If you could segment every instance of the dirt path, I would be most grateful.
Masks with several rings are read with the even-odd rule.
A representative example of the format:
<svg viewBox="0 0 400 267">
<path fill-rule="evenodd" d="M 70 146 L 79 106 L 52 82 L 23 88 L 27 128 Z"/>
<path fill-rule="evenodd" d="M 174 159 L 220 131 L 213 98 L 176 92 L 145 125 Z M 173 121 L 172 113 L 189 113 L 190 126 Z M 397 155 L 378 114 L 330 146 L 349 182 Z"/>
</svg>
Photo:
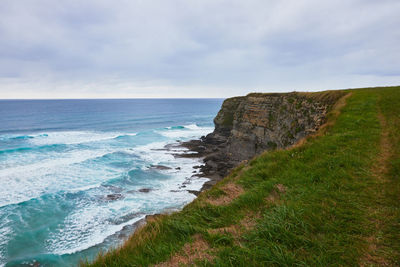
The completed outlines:
<svg viewBox="0 0 400 267">
<path fill-rule="evenodd" d="M 381 127 L 380 151 L 379 156 L 372 168 L 372 174 L 375 179 L 377 179 L 377 188 L 373 188 L 376 191 L 375 196 L 381 200 L 385 199 L 385 190 L 389 181 L 387 176 L 389 168 L 388 166 L 388 162 L 393 153 L 389 136 L 389 131 L 387 125 L 387 121 L 383 114 L 379 111 L 378 117 Z M 371 214 L 371 223 L 375 228 L 372 235 L 365 239 L 368 244 L 367 250 L 360 262 L 360 266 L 391 266 L 390 262 L 383 256 L 378 253 L 382 245 L 379 239 L 384 227 L 384 222 L 382 218 L 384 218 L 385 214 L 384 210 L 374 208 L 370 207 L 367 213 Z"/>
</svg>

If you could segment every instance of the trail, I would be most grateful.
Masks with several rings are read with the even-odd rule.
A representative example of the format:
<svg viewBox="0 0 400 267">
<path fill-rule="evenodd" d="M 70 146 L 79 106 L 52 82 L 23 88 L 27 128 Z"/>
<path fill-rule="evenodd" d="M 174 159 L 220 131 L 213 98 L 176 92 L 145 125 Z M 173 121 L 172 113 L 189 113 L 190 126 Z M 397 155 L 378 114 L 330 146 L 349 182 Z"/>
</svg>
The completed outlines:
<svg viewBox="0 0 400 267">
<path fill-rule="evenodd" d="M 379 120 L 381 127 L 381 134 L 379 152 L 378 158 L 373 165 L 371 171 L 373 176 L 377 182 L 374 189 L 376 198 L 375 201 L 381 206 L 378 210 L 376 206 L 367 208 L 370 215 L 371 224 L 374 226 L 373 234 L 365 239 L 368 244 L 368 246 L 366 251 L 360 262 L 360 266 L 391 266 L 390 261 L 387 259 L 379 252 L 383 245 L 379 239 L 382 234 L 385 223 L 384 221 L 385 215 L 384 203 L 386 195 L 386 190 L 389 183 L 388 175 L 389 167 L 389 160 L 393 154 L 392 148 L 389 136 L 390 134 L 386 119 L 380 109 L 379 109 L 377 117 Z"/>
</svg>

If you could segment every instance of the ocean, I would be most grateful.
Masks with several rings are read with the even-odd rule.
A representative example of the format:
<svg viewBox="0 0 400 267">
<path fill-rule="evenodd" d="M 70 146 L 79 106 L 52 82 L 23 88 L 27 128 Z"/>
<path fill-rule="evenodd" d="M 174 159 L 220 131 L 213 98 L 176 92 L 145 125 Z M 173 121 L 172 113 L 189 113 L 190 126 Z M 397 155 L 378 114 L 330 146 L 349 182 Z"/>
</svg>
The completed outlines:
<svg viewBox="0 0 400 267">
<path fill-rule="evenodd" d="M 201 164 L 200 159 L 174 157 L 174 154 L 185 153 L 185 149 L 173 145 L 185 140 L 195 139 L 213 131 L 213 120 L 222 103 L 222 99 L 112 99 L 106 100 L 0 100 L 0 266 L 74 266 L 82 259 L 91 260 L 99 252 L 121 244 L 134 229 L 133 224 L 148 215 L 180 209 L 196 197 L 187 190 L 199 190 L 207 179 L 194 176 L 196 171 L 193 166 Z M 170 149 L 164 148 L 171 144 Z"/>
</svg>

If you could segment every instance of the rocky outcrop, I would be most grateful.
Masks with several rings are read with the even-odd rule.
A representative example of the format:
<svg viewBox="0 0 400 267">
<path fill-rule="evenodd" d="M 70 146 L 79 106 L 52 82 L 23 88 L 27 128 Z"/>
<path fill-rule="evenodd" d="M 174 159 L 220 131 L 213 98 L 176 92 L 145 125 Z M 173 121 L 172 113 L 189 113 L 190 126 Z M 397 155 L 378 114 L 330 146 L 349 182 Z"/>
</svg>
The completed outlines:
<svg viewBox="0 0 400 267">
<path fill-rule="evenodd" d="M 205 156 L 202 170 L 206 175 L 225 176 L 229 170 L 243 160 L 248 160 L 266 150 L 271 150 L 289 147 L 308 135 L 318 130 L 325 121 L 329 111 L 339 98 L 344 94 L 340 91 L 327 91 L 315 93 L 302 93 L 296 92 L 283 94 L 279 93 L 264 94 L 258 93 L 253 93 L 243 97 L 237 97 L 226 99 L 214 120 L 215 130 L 200 140 L 188 142 L 185 146 Z"/>
</svg>

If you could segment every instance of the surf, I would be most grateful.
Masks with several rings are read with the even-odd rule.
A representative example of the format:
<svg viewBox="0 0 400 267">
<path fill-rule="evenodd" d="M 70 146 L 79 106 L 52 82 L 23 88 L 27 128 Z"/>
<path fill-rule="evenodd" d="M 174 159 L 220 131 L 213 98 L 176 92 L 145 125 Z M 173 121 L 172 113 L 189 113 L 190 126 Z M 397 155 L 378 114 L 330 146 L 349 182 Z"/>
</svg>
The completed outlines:
<svg viewBox="0 0 400 267">
<path fill-rule="evenodd" d="M 117 246 L 133 231 L 136 223 L 148 215 L 181 208 L 196 197 L 189 190 L 199 190 L 207 179 L 194 176 L 199 170 L 192 167 L 201 164 L 200 159 L 175 157 L 175 154 L 186 153 L 187 149 L 179 146 L 179 142 L 200 137 L 212 131 L 212 119 L 219 107 L 220 101 L 199 101 L 208 107 L 203 110 L 193 110 L 191 100 L 157 100 L 157 104 L 179 103 L 173 112 L 165 115 L 162 110 L 155 111 L 138 109 L 135 104 L 142 106 L 149 100 L 137 100 L 124 102 L 124 114 L 119 109 L 121 104 L 115 107 L 116 112 L 107 113 L 105 118 L 98 117 L 93 113 L 87 113 L 85 105 L 76 107 L 77 103 L 66 101 L 59 105 L 74 105 L 74 109 L 82 111 L 71 114 L 56 115 L 57 125 L 35 125 L 28 121 L 20 126 L 25 132 L 16 131 L 6 125 L 0 125 L 0 266 L 5 264 L 12 265 L 41 263 L 53 266 L 68 266 L 75 264 L 83 257 L 91 258 L 99 252 Z M 92 116 L 96 123 L 80 124 L 83 116 Z M 58 116 L 64 117 L 68 115 L 70 119 L 64 123 Z M 111 100 L 107 105 L 114 105 Z"/>
</svg>

